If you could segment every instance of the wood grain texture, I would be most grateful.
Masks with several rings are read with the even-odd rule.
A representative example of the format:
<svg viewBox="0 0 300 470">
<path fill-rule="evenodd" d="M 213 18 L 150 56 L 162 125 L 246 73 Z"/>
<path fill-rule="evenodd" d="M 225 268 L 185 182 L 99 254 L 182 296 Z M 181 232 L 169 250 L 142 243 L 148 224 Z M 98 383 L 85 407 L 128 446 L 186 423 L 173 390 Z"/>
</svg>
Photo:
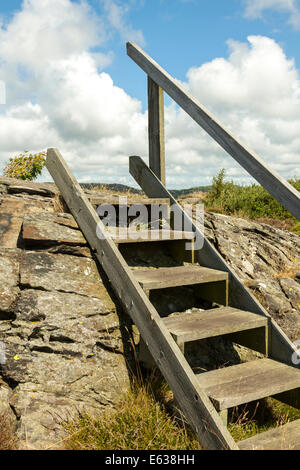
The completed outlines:
<svg viewBox="0 0 300 470">
<path fill-rule="evenodd" d="M 238 450 L 238 447 L 219 417 L 211 402 L 201 388 L 193 372 L 153 306 L 140 286 L 113 241 L 106 238 L 104 233 L 105 229 L 96 212 L 78 184 L 60 153 L 57 149 L 47 149 L 47 167 L 79 226 L 84 234 L 95 256 L 106 273 L 117 296 L 127 313 L 131 316 L 157 365 L 166 379 L 187 419 L 195 431 L 204 449 L 231 449 Z"/>
<path fill-rule="evenodd" d="M 250 438 L 245 440 L 238 443 L 240 450 L 300 450 L 300 420 L 296 420 L 294 421 L 262 433 L 260 433 Z"/>
<path fill-rule="evenodd" d="M 115 242 L 119 244 L 136 243 L 143 243 L 159 241 L 175 241 L 173 242 L 188 240 L 193 240 L 194 236 L 194 232 L 188 232 L 161 230 L 128 230 L 127 232 L 127 227 L 121 228 L 110 227 L 106 227 L 107 232 Z"/>
<path fill-rule="evenodd" d="M 165 143 L 164 120 L 164 91 L 148 76 L 148 126 L 149 148 L 149 166 L 156 175 L 162 182 L 165 186 L 166 181 L 165 158 Z"/>
<path fill-rule="evenodd" d="M 127 196 L 125 192 L 124 195 L 117 196 L 113 195 L 88 195 L 87 196 L 90 202 L 94 205 L 120 205 L 120 197 L 122 201 L 123 200 L 122 204 L 124 204 L 124 197 L 128 198 L 126 204 L 128 207 L 134 205 L 143 205 L 147 206 L 156 205 L 169 205 L 168 199 L 164 198 L 148 198 L 136 196 L 131 196 L 133 195 Z"/>
<path fill-rule="evenodd" d="M 211 302 L 216 303 L 223 306 L 229 306 L 228 297 L 229 284 L 228 279 L 226 281 L 210 282 L 211 283 L 201 284 L 194 287 L 194 293 L 197 298 L 207 300 Z"/>
<path fill-rule="evenodd" d="M 196 258 L 200 265 L 223 271 L 228 272 L 229 276 L 229 306 L 239 308 L 251 312 L 256 313 L 268 318 L 270 335 L 270 342 L 269 349 L 271 357 L 289 364 L 292 360 L 292 354 L 298 351 L 295 346 L 254 296 L 243 284 L 231 268 L 205 236 L 202 249 L 196 252 Z M 187 220 L 187 226 L 191 223 L 192 230 L 196 232 L 200 238 L 203 234 L 200 228 L 193 223 L 175 199 L 161 183 L 140 157 L 132 156 L 130 159 L 130 173 L 149 197 L 168 197 L 173 207 L 183 215 L 181 216 Z"/>
<path fill-rule="evenodd" d="M 204 373 L 198 375 L 198 379 L 201 386 L 219 410 L 230 408 L 253 401 L 272 396 L 286 391 L 295 389 L 300 386 L 300 370 L 286 364 L 269 359 L 260 359 L 249 362 Z"/>
<path fill-rule="evenodd" d="M 274 398 L 281 402 L 294 407 L 298 409 L 300 409 L 300 388 L 289 392 L 285 392 L 274 396 L 273 398 Z"/>
<path fill-rule="evenodd" d="M 228 279 L 228 274 L 221 271 L 214 270 L 196 265 L 190 266 L 180 266 L 167 268 L 149 269 L 139 269 L 134 271 L 134 274 L 138 282 L 139 282 L 143 289 L 148 290 L 161 289 L 179 286 L 200 284 L 212 282 L 223 281 Z"/>
<path fill-rule="evenodd" d="M 177 342 L 183 343 L 227 334 L 247 330 L 255 329 L 260 327 L 267 328 L 267 319 L 259 315 L 255 315 L 251 313 L 234 308 L 226 307 L 213 309 L 200 311 L 189 314 L 184 314 L 168 317 L 163 320 L 165 325 Z"/>
<path fill-rule="evenodd" d="M 136 44 L 129 42 L 127 45 L 127 55 L 141 67 L 154 82 L 168 93 L 170 97 L 184 109 L 201 127 L 253 177 L 263 186 L 292 214 L 300 221 L 300 193 L 276 172 L 267 165 L 257 154 L 252 151 L 220 122 L 190 94 L 169 74 Z"/>
<path fill-rule="evenodd" d="M 227 340 L 231 342 L 236 344 L 241 345 L 252 350 L 260 353 L 266 357 L 270 357 L 269 350 L 269 328 L 257 328 L 254 330 L 246 330 L 234 333 L 232 333 L 227 336 Z"/>
</svg>

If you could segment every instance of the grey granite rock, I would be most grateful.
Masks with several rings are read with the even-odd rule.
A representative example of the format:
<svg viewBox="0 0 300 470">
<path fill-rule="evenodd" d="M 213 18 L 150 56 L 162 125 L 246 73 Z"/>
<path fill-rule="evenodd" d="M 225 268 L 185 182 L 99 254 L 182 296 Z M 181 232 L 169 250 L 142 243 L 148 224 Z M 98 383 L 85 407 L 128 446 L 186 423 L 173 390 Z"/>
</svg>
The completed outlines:
<svg viewBox="0 0 300 470">
<path fill-rule="evenodd" d="M 16 425 L 21 448 L 28 449 L 61 448 L 65 434 L 61 422 L 84 410 L 95 416 L 105 408 L 115 406 L 124 392 L 130 388 L 130 371 L 132 358 L 129 332 L 132 324 L 116 304 L 106 279 L 101 273 L 74 219 L 70 214 L 54 213 L 53 197 L 60 194 L 54 185 L 21 182 L 7 178 L 0 178 L 0 340 L 5 350 L 5 360 L 1 354 L 0 409 L 8 411 L 11 421 Z M 300 337 L 299 281 L 278 275 L 288 269 L 299 273 L 300 239 L 298 235 L 260 223 L 209 213 L 204 221 L 206 235 L 249 289 L 254 292 L 289 337 L 294 340 Z M 204 368 L 227 365 L 230 361 L 247 358 L 248 350 L 230 345 L 217 338 L 212 342 L 203 342 L 197 367 Z M 195 297 L 186 288 L 172 291 L 167 290 L 161 299 L 155 292 L 151 300 L 164 315 L 190 308 L 195 305 Z M 134 253 L 128 253 L 133 269 L 138 269 L 141 261 L 143 265 L 172 265 L 165 253 L 156 252 L 143 258 L 139 249 L 130 248 Z M 140 337 L 133 327 L 135 342 Z M 187 351 L 193 357 L 195 352 L 188 346 Z M 178 296 L 178 306 L 173 303 Z"/>
</svg>

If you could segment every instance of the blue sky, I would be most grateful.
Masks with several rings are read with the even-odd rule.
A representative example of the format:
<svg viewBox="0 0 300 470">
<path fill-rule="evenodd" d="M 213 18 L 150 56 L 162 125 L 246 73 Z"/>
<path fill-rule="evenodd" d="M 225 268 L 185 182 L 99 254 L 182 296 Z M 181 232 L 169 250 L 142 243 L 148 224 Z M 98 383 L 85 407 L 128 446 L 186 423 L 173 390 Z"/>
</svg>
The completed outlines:
<svg viewBox="0 0 300 470">
<path fill-rule="evenodd" d="M 6 86 L 6 104 L 0 104 L 0 170 L 10 157 L 26 149 L 37 151 L 53 146 L 59 148 L 80 181 L 120 182 L 133 185 L 133 180 L 128 174 L 128 155 L 138 154 L 147 160 L 147 110 L 146 75 L 126 56 L 126 41 L 134 40 L 176 78 L 229 128 L 285 177 L 300 176 L 300 55 L 299 48 L 300 26 L 300 0 L 148 0 L 89 0 L 80 2 L 68 0 L 11 0 L 0 2 L 0 82 Z M 216 146 L 195 124 L 166 97 L 166 139 L 167 185 L 174 188 L 208 184 L 221 167 L 225 167 L 229 178 L 242 183 L 251 181 L 247 174 L 223 151 Z M 46 172 L 42 179 L 50 179 Z"/>
</svg>

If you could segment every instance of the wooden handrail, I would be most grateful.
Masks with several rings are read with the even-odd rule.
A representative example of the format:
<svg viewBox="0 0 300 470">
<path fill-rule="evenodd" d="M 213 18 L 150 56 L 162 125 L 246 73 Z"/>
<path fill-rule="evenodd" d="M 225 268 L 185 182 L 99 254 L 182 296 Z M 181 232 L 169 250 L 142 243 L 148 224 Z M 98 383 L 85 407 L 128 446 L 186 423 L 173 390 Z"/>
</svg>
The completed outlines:
<svg viewBox="0 0 300 470">
<path fill-rule="evenodd" d="M 226 151 L 253 177 L 271 194 L 292 214 L 300 221 L 300 194 L 296 189 L 276 172 L 269 167 L 261 158 L 237 138 L 203 106 L 190 94 L 169 74 L 136 44 L 129 42 L 127 44 L 127 53 L 129 57 L 147 73 L 148 77 L 166 92 L 178 104 Z"/>
</svg>

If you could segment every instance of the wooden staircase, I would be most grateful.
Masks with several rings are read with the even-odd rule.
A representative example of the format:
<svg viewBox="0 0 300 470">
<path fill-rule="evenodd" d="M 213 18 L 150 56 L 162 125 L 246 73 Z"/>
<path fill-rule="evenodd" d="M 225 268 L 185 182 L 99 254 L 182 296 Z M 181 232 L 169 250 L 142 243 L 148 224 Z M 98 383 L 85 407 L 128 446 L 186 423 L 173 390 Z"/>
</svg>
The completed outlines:
<svg viewBox="0 0 300 470">
<path fill-rule="evenodd" d="M 273 397 L 282 393 L 300 388 L 300 370 L 288 365 L 268 358 L 268 319 L 257 314 L 230 307 L 226 305 L 214 309 L 194 311 L 190 314 L 184 314 L 163 318 L 163 322 L 171 334 L 183 354 L 185 343 L 242 332 L 247 332 L 254 336 L 258 334 L 257 329 L 263 329 L 265 341 L 265 359 L 261 359 L 199 374 L 197 374 L 197 379 L 201 387 L 213 403 L 223 420 L 227 424 L 228 409 L 268 397 Z M 219 283 L 214 289 L 225 291 L 223 295 L 227 299 L 228 273 L 196 265 L 148 269 L 139 269 L 134 272 L 135 277 L 149 298 L 151 290 L 160 290 L 175 287 Z M 281 428 L 263 433 L 239 443 L 240 449 L 300 449 L 300 420 L 295 423 L 289 423 Z M 131 243 L 131 238 L 125 239 L 115 238 L 117 245 Z M 191 238 L 186 234 L 177 232 L 177 240 L 180 235 L 182 239 Z M 287 433 L 292 433 L 292 439 L 287 438 Z M 172 243 L 174 239 L 171 235 L 168 241 Z M 135 243 L 141 243 L 144 239 L 138 239 Z"/>
<path fill-rule="evenodd" d="M 119 232 L 103 226 L 91 202 L 96 206 L 99 201 L 89 201 L 74 178 L 59 152 L 54 149 L 48 149 L 47 167 L 99 262 L 105 271 L 118 298 L 140 331 L 143 347 L 147 349 L 168 382 L 181 409 L 197 434 L 204 449 L 254 450 L 259 449 L 300 449 L 300 422 L 296 421 L 235 444 L 226 426 L 228 409 L 267 397 L 273 397 L 300 408 L 300 370 L 291 363 L 291 356 L 294 351 L 293 346 L 270 317 L 256 301 L 250 297 L 246 289 L 240 286 L 228 266 L 220 264 L 220 257 L 214 252 L 213 262 L 199 263 L 199 253 L 184 252 L 183 247 L 187 240 L 192 240 L 196 229 L 193 224 L 191 233 L 167 232 L 157 230 L 153 237 L 146 239 L 142 231 L 134 240 L 118 228 Z M 248 362 L 200 373 L 194 373 L 185 356 L 185 344 L 223 336 L 234 342 L 253 349 L 265 357 Z M 206 309 L 195 308 L 192 313 L 184 313 L 173 316 L 161 317 L 151 302 L 152 292 L 184 286 L 193 287 L 199 298 L 209 300 L 214 308 Z M 138 246 L 150 244 L 164 245 L 173 254 L 178 265 L 169 267 L 140 266 L 133 269 L 127 264 L 124 246 Z M 172 197 L 150 169 L 137 157 L 131 157 L 131 172 L 139 183 L 145 181 L 145 172 L 147 184 L 140 184 L 147 194 L 148 185 L 159 193 L 154 203 L 161 197 L 169 202 L 173 202 Z M 239 307 L 235 297 L 230 295 L 232 284 L 239 288 Z M 100 239 L 96 234 L 96 229 L 106 235 Z M 204 251 L 209 249 L 205 238 Z M 254 307 L 248 310 L 249 305 Z"/>
</svg>

